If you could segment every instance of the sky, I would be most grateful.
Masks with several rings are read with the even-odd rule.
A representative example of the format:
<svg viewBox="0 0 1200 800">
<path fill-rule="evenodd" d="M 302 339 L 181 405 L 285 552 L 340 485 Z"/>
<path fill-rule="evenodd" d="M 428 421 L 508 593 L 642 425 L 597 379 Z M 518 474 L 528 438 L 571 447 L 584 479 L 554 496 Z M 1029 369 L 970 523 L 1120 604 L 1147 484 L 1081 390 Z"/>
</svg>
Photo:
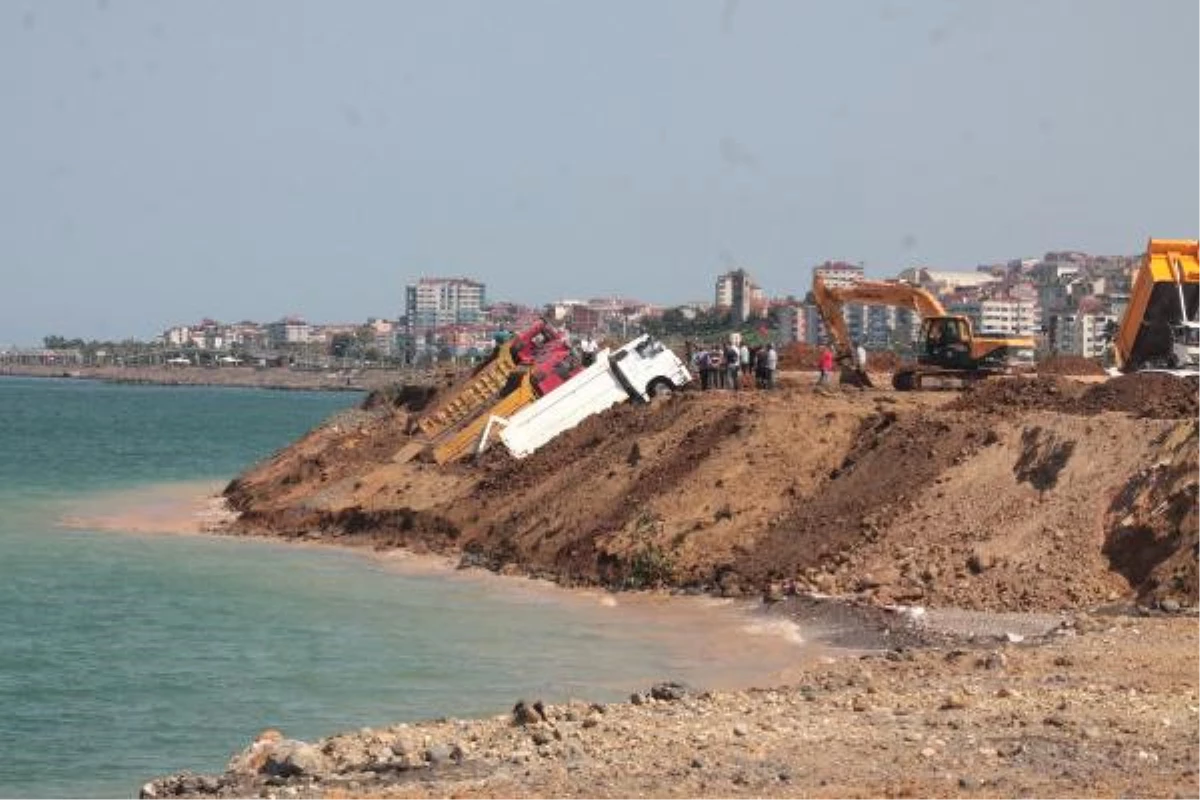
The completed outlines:
<svg viewBox="0 0 1200 800">
<path fill-rule="evenodd" d="M 1195 238 L 1200 224 L 1200 5 L 1193 0 L 778 0 L 228 0 L 6 0 L 0 4 L 0 344 L 37 345 L 48 335 L 96 339 L 151 338 L 173 324 L 301 316 L 312 322 L 351 322 L 402 315 L 405 287 L 422 276 L 469 277 L 485 282 L 489 299 L 530 303 L 617 295 L 667 305 L 711 300 L 716 275 L 743 266 L 770 296 L 804 295 L 814 265 L 829 259 L 863 262 L 869 275 L 888 276 L 913 265 L 958 269 L 1069 248 L 1100 254 L 1137 254 L 1149 237 Z"/>
</svg>

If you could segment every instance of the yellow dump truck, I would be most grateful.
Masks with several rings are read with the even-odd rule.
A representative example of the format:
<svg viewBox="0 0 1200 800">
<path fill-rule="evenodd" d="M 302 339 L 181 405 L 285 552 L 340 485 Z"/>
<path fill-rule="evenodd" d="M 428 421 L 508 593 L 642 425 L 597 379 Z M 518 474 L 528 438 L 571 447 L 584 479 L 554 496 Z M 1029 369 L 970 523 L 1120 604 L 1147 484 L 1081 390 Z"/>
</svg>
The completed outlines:
<svg viewBox="0 0 1200 800">
<path fill-rule="evenodd" d="M 1123 373 L 1154 370 L 1169 371 L 1179 374 L 1200 374 L 1200 269 L 1197 240 L 1151 239 L 1134 279 L 1129 303 L 1118 326 L 1110 347 L 1118 370 Z"/>
</svg>

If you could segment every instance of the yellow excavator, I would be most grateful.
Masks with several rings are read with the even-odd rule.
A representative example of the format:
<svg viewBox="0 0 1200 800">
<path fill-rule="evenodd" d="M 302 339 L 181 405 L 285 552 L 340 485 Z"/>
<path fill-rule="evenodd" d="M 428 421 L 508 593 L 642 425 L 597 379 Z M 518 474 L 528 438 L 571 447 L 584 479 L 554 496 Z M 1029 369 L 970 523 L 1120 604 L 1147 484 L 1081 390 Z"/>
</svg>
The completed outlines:
<svg viewBox="0 0 1200 800">
<path fill-rule="evenodd" d="M 1200 242 L 1193 240 L 1151 239 L 1135 276 L 1129 302 L 1111 342 L 1111 350 L 1118 371 L 1123 373 L 1153 370 L 1185 375 L 1200 374 Z"/>
<path fill-rule="evenodd" d="M 834 346 L 835 356 L 843 368 L 843 380 L 857 385 L 871 385 L 865 373 L 848 366 L 853 363 L 852 342 L 843 312 L 844 303 L 853 303 L 907 308 L 921 316 L 922 322 L 916 350 L 916 362 L 902 365 L 893 375 L 893 388 L 903 391 L 918 389 L 931 384 L 962 386 L 990 376 L 1034 369 L 1035 342 L 1032 337 L 1001 335 L 983 335 L 975 332 L 968 316 L 948 314 L 936 296 L 921 288 L 901 281 L 881 280 L 862 280 L 847 286 L 829 287 L 818 274 L 813 281 L 812 295 Z"/>
</svg>

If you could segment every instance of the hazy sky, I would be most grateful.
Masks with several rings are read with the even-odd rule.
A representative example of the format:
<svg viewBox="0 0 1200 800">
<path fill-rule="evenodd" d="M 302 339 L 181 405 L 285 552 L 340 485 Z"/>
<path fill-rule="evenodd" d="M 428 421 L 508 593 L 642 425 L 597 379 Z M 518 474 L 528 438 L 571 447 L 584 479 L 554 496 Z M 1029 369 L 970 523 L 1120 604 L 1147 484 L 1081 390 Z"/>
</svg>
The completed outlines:
<svg viewBox="0 0 1200 800">
<path fill-rule="evenodd" d="M 0 343 L 37 344 L 47 333 L 88 338 L 151 337 L 172 323 L 302 315 L 316 323 L 399 316 L 406 285 L 422 275 L 475 277 L 487 283 L 489 298 L 530 302 L 617 294 L 667 304 L 710 298 L 716 274 L 743 265 L 771 295 L 804 294 L 813 264 L 830 258 L 865 262 L 870 274 L 887 275 L 917 263 L 953 269 L 1067 248 L 1099 253 L 1137 253 L 1149 236 L 1195 237 L 1200 223 L 1200 85 L 1196 44 L 1200 23 L 1196 0 L 902 2 L 898 0 L 590 0 L 254 1 L 4 0 L 0 10 Z"/>
</svg>

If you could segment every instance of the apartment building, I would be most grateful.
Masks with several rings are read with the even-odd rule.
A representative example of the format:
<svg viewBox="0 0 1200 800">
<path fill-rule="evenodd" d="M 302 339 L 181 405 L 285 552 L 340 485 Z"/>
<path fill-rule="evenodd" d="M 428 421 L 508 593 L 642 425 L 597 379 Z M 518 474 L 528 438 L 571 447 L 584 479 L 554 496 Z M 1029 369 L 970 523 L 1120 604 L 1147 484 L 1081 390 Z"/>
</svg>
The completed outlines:
<svg viewBox="0 0 1200 800">
<path fill-rule="evenodd" d="M 1118 318 L 1110 314 L 1098 313 L 1080 313 L 1075 316 L 1071 340 L 1072 352 L 1087 358 L 1094 358 L 1102 356 L 1108 344 L 1106 333 L 1107 328 L 1110 323 L 1114 325 L 1118 324 Z"/>
<path fill-rule="evenodd" d="M 961 314 L 970 317 L 976 331 L 1001 333 L 1015 335 L 1034 335 L 1042 328 L 1040 307 L 1036 301 L 1010 298 L 1001 299 L 991 298 L 982 298 L 964 302 L 952 302 L 949 306 L 950 313 Z"/>
<path fill-rule="evenodd" d="M 441 327 L 453 325 L 470 325 L 482 322 L 485 299 L 485 284 L 466 278 L 445 278 L 423 277 L 417 283 L 406 285 L 405 315 L 409 334 L 419 334 Z"/>
<path fill-rule="evenodd" d="M 761 316 L 765 313 L 767 304 L 765 293 L 755 284 L 747 271 L 742 268 L 721 275 L 717 279 L 715 289 L 715 306 L 719 309 L 731 310 L 735 324 L 749 319 Z"/>
<path fill-rule="evenodd" d="M 864 267 L 860 264 L 853 264 L 842 261 L 827 261 L 822 264 L 812 267 L 812 274 L 814 278 L 820 276 L 827 287 L 844 287 L 864 279 Z"/>
<path fill-rule="evenodd" d="M 305 320 L 299 317 L 286 317 L 278 321 L 265 325 L 268 345 L 274 348 L 291 345 L 307 344 L 310 339 L 311 327 Z"/>
</svg>

